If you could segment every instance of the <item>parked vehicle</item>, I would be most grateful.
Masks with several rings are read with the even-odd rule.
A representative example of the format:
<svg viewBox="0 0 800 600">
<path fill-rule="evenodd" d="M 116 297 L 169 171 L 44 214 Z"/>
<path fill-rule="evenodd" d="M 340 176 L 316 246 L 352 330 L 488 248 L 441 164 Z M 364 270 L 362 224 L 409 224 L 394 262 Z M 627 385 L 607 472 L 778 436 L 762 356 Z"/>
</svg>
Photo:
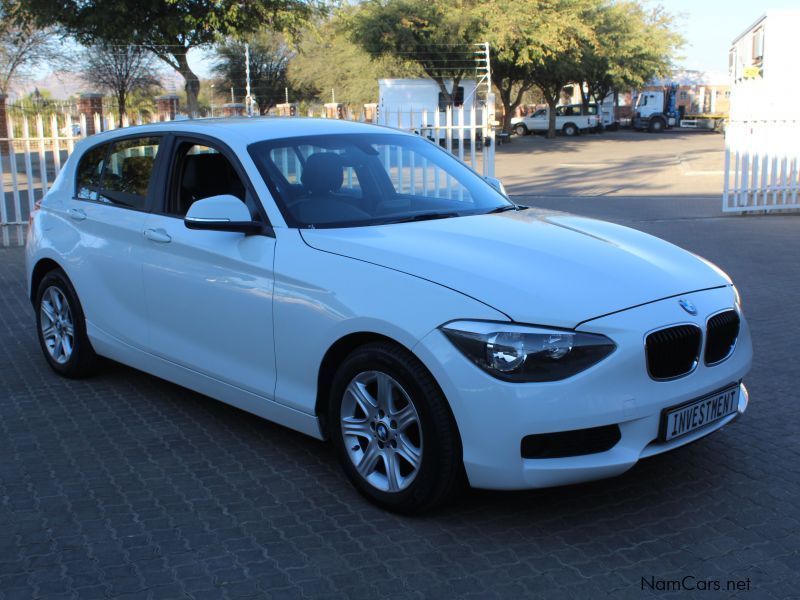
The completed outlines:
<svg viewBox="0 0 800 600">
<path fill-rule="evenodd" d="M 676 85 L 669 85 L 662 90 L 641 92 L 637 98 L 634 110 L 633 128 L 642 129 L 655 133 L 660 133 L 678 124 L 679 116 L 676 107 Z"/>
<path fill-rule="evenodd" d="M 594 110 L 590 109 L 584 113 L 582 104 L 573 104 L 556 107 L 556 130 L 567 136 L 574 136 L 582 132 L 597 129 L 601 123 L 596 104 Z M 511 127 L 516 134 L 521 136 L 536 132 L 546 132 L 549 128 L 549 108 L 544 108 L 536 111 L 531 115 L 523 117 L 516 117 L 511 119 Z"/>
<path fill-rule="evenodd" d="M 108 357 L 320 439 L 329 439 L 349 479 L 370 500 L 395 511 L 420 512 L 452 497 L 464 480 L 480 488 L 517 489 L 560 485 L 619 475 L 644 458 L 690 443 L 726 425 L 747 408 L 749 394 L 741 382 L 752 362 L 751 338 L 735 288 L 725 273 L 701 258 L 639 231 L 591 219 L 519 207 L 508 200 L 497 181 L 488 182 L 444 150 L 419 136 L 353 121 L 297 119 L 199 120 L 153 124 L 97 134 L 80 142 L 31 218 L 26 250 L 27 281 L 41 347 L 48 364 L 63 377 L 83 377 L 97 369 L 98 357 Z"/>
<path fill-rule="evenodd" d="M 379 92 L 378 112 L 377 123 L 408 130 L 414 130 L 429 138 L 434 135 L 434 125 L 446 125 L 446 114 L 447 102 L 437 83 L 430 79 L 421 78 L 417 79 L 382 79 L 378 80 Z M 454 92 L 454 103 L 451 117 L 453 126 L 461 123 L 461 109 L 465 126 L 472 125 L 472 113 L 474 109 L 475 125 L 481 125 L 483 112 L 476 104 L 476 80 L 462 79 Z M 446 136 L 444 129 L 435 133 L 442 139 Z M 453 89 L 452 79 L 445 82 L 448 89 Z"/>
</svg>

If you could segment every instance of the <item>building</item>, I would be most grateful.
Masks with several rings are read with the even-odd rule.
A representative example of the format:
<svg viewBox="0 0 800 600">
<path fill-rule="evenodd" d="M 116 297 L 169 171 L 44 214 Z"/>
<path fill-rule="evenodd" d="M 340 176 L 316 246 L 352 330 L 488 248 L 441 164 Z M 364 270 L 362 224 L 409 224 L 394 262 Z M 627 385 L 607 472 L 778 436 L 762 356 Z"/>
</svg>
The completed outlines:
<svg viewBox="0 0 800 600">
<path fill-rule="evenodd" d="M 793 102 L 800 93 L 800 81 L 797 58 L 797 37 L 800 30 L 800 10 L 767 11 L 732 42 L 729 54 L 729 76 L 732 82 L 731 95 L 731 119 L 747 120 L 764 119 L 797 119 Z"/>
</svg>

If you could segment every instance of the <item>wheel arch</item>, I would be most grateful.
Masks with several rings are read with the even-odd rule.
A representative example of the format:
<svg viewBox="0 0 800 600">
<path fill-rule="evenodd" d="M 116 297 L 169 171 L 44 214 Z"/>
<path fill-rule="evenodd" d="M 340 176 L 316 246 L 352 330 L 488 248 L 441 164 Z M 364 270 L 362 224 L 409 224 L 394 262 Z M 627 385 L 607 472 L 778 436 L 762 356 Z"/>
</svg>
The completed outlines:
<svg viewBox="0 0 800 600">
<path fill-rule="evenodd" d="M 433 374 L 422 359 L 406 345 L 389 336 L 371 331 L 360 331 L 346 334 L 338 339 L 328 348 L 321 361 L 317 376 L 317 386 L 315 405 L 315 413 L 318 419 L 321 432 L 324 437 L 328 438 L 327 392 L 338 368 L 345 358 L 358 348 L 371 342 L 387 342 L 401 348 L 414 356 L 427 371 L 443 395 L 443 390 Z"/>
<path fill-rule="evenodd" d="M 57 269 L 61 270 L 63 272 L 64 270 L 60 264 L 51 258 L 44 257 L 38 260 L 32 270 L 30 280 L 30 286 L 29 295 L 31 303 L 35 305 L 37 291 L 40 284 L 44 277 L 50 272 Z"/>
</svg>

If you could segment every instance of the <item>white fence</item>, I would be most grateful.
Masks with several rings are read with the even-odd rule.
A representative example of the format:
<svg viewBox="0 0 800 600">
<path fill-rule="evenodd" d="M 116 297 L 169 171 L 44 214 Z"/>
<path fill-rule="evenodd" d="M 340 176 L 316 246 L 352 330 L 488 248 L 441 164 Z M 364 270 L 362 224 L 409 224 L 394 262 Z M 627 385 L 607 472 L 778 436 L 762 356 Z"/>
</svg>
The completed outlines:
<svg viewBox="0 0 800 600">
<path fill-rule="evenodd" d="M 490 118 L 490 107 L 484 104 L 476 108 L 474 103 L 468 111 L 461 106 L 454 109 L 448 106 L 445 111 L 431 110 L 392 110 L 380 111 L 378 115 L 378 123 L 399 129 L 413 131 L 443 146 L 472 168 L 485 176 L 494 177 L 494 155 L 495 147 L 494 132 L 488 125 Z"/>
<path fill-rule="evenodd" d="M 67 158 L 73 151 L 75 142 L 86 136 L 88 122 L 83 114 L 78 121 L 67 116 L 65 125 L 60 128 L 55 116 L 46 119 L 39 115 L 31 119 L 23 118 L 21 126 L 15 127 L 12 119 L 8 118 L 8 138 L 0 138 L 0 178 L 3 184 L 3 196 L 0 203 L 0 246 L 23 245 L 29 216 L 36 202 L 46 194 Z M 494 133 L 482 124 L 488 123 L 488 108 L 482 107 L 465 113 L 464 109 L 415 113 L 410 111 L 390 113 L 381 116 L 380 123 L 397 128 L 413 131 L 437 142 L 475 170 L 489 176 L 494 175 Z M 95 114 L 91 124 L 96 132 L 114 129 L 117 125 L 112 117 L 103 118 Z M 129 126 L 127 119 L 123 119 L 123 126 Z"/>
<path fill-rule="evenodd" d="M 722 208 L 724 212 L 780 212 L 800 209 L 800 120 L 753 120 L 749 121 L 732 121 L 726 128 L 725 176 Z"/>
</svg>

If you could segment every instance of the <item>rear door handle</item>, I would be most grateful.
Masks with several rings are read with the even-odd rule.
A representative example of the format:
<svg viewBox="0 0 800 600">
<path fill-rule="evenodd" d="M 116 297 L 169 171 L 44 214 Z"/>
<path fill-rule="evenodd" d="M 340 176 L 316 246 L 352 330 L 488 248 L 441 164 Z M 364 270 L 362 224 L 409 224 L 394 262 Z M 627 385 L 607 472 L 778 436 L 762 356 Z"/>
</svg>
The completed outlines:
<svg viewBox="0 0 800 600">
<path fill-rule="evenodd" d="M 144 232 L 144 236 L 150 240 L 157 243 L 167 243 L 171 242 L 171 237 L 164 229 L 158 228 L 160 229 L 146 229 Z"/>
<path fill-rule="evenodd" d="M 67 211 L 70 218 L 76 221 L 80 221 L 85 220 L 87 216 L 84 210 L 77 208 L 71 208 Z"/>
</svg>

